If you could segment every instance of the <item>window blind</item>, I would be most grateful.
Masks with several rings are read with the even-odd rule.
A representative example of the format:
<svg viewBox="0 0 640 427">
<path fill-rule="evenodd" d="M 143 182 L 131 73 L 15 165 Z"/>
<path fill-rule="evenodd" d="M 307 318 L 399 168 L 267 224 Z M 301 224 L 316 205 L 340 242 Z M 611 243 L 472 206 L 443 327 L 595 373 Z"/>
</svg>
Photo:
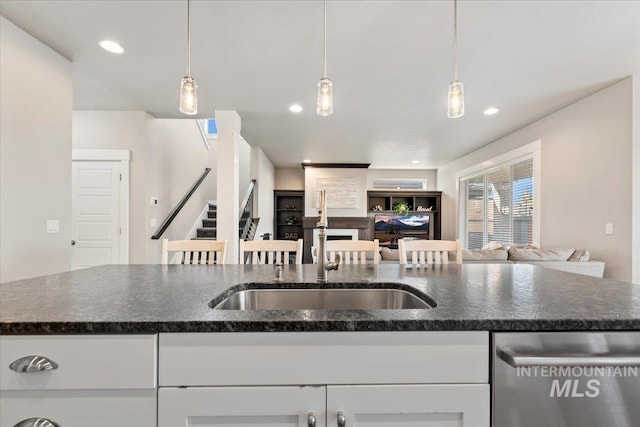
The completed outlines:
<svg viewBox="0 0 640 427">
<path fill-rule="evenodd" d="M 514 244 L 531 244 L 533 239 L 533 199 L 534 195 L 533 180 L 533 159 L 529 158 L 509 165 L 485 170 L 462 181 L 465 192 L 464 218 L 466 245 L 467 249 L 478 249 L 490 242 L 496 242 Z"/>
</svg>

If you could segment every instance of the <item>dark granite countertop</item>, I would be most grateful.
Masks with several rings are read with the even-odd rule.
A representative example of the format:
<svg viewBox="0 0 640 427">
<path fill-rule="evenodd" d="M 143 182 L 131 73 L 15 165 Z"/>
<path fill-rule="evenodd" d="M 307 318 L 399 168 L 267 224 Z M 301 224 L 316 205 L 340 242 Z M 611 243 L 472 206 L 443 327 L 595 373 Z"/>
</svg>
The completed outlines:
<svg viewBox="0 0 640 427">
<path fill-rule="evenodd" d="M 489 264 L 451 265 L 423 268 L 409 268 L 387 264 L 376 266 L 341 266 L 339 271 L 329 271 L 330 286 L 362 286 L 390 283 L 426 294 L 436 301 L 437 307 L 424 310 L 343 310 L 241 311 L 212 310 L 208 304 L 212 299 L 230 287 L 253 282 L 272 283 L 273 266 L 110 265 L 0 284 L 0 334 L 88 334 L 113 333 L 204 332 L 299 331 L 399 331 L 440 330 L 537 331 L 574 330 L 640 330 L 640 285 L 600 279 L 528 265 Z M 316 265 L 284 266 L 284 282 L 315 284 Z"/>
</svg>

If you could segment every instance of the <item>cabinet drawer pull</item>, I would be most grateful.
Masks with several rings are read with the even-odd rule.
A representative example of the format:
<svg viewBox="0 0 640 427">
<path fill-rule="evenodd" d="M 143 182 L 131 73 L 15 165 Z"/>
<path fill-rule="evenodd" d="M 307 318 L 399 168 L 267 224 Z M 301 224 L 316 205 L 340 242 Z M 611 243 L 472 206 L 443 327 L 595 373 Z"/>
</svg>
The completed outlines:
<svg viewBox="0 0 640 427">
<path fill-rule="evenodd" d="M 308 427 L 316 427 L 316 414 L 312 412 L 311 411 L 308 415 L 307 420 Z"/>
<path fill-rule="evenodd" d="M 341 410 L 337 415 L 337 423 L 338 427 L 345 427 L 346 425 L 346 418 L 343 412 Z"/>
<path fill-rule="evenodd" d="M 17 372 L 39 372 L 56 369 L 58 368 L 58 364 L 54 361 L 46 357 L 42 356 L 34 355 L 29 355 L 21 358 L 15 361 L 10 364 L 9 368 Z"/>
<path fill-rule="evenodd" d="M 21 421 L 17 423 L 14 427 L 61 427 L 57 423 L 48 419 L 44 418 L 30 418 Z"/>
</svg>

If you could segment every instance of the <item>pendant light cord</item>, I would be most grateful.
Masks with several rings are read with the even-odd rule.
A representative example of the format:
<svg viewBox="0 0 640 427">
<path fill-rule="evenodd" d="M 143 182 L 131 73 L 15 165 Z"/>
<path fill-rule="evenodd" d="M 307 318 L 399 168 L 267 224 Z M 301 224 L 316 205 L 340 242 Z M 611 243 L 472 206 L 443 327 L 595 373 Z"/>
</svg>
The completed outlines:
<svg viewBox="0 0 640 427">
<path fill-rule="evenodd" d="M 454 0 L 454 81 L 458 81 L 458 53 L 457 32 L 457 0 Z"/>
<path fill-rule="evenodd" d="M 190 0 L 187 0 L 187 21 L 188 33 L 187 37 L 188 51 L 188 61 L 187 72 L 187 76 L 191 77 L 190 68 L 190 46 L 191 42 L 190 31 Z"/>
<path fill-rule="evenodd" d="M 326 26 L 327 19 L 326 6 L 326 0 L 324 0 L 324 14 L 323 35 L 323 52 L 324 72 L 323 77 L 326 78 L 327 76 L 327 47 Z"/>
</svg>

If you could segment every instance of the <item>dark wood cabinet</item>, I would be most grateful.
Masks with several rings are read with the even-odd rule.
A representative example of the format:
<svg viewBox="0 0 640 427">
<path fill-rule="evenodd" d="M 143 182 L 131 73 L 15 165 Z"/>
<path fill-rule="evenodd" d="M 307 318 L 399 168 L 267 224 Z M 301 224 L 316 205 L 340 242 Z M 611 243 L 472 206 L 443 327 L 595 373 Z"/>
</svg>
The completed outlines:
<svg viewBox="0 0 640 427">
<path fill-rule="evenodd" d="M 441 191 L 382 192 L 376 191 L 370 191 L 367 193 L 368 211 L 368 216 L 374 217 L 374 228 L 373 232 L 374 238 L 378 238 L 381 243 L 401 237 L 414 236 L 416 237 L 441 240 Z M 399 230 L 395 230 L 391 233 L 380 230 L 384 227 L 377 226 L 379 230 L 376 230 L 375 220 L 376 214 L 381 220 L 385 214 L 395 215 L 394 207 L 401 202 L 407 203 L 409 210 L 408 216 L 425 216 L 429 218 L 429 225 L 428 230 L 417 228 L 412 231 L 409 227 Z"/>
<path fill-rule="evenodd" d="M 294 191 L 274 190 L 274 239 L 283 240 L 295 240 L 303 238 L 303 234 L 302 219 L 304 215 L 304 191 Z"/>
</svg>

